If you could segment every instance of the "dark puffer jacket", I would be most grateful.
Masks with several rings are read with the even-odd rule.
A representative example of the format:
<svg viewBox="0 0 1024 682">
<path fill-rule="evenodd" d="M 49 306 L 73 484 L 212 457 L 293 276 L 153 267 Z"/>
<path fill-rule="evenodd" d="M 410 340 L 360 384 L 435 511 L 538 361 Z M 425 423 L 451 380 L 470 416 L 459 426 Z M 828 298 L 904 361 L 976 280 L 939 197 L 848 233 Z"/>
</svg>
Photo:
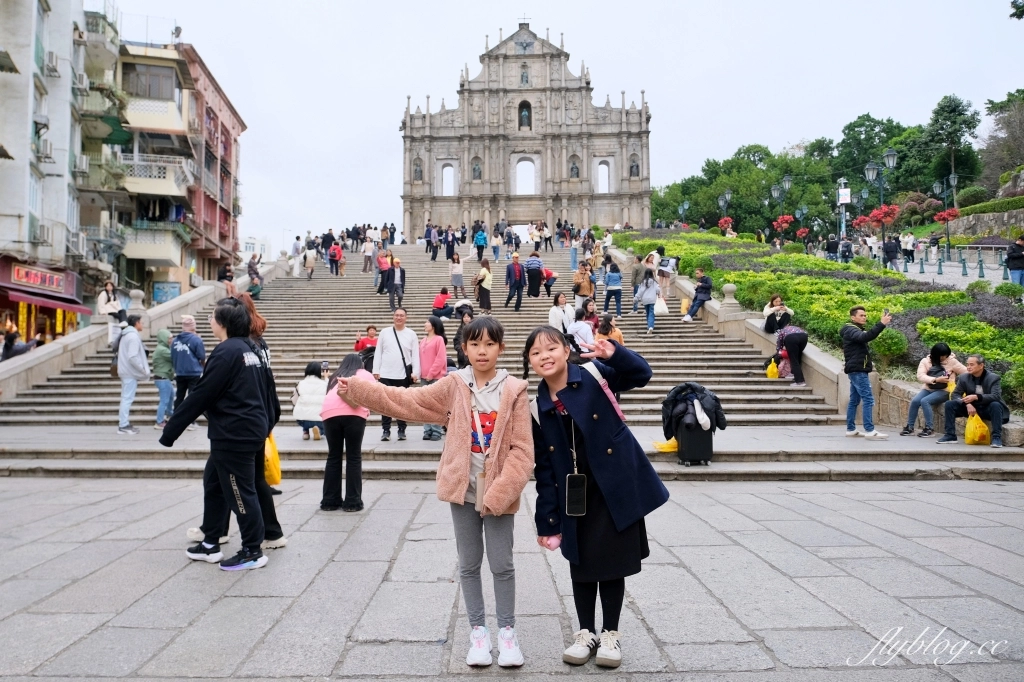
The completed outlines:
<svg viewBox="0 0 1024 682">
<path fill-rule="evenodd" d="M 702 408 L 711 422 L 711 431 L 718 429 L 724 430 L 727 426 L 727 421 L 719 399 L 715 393 L 694 382 L 685 382 L 678 385 L 671 390 L 663 401 L 662 410 L 663 431 L 666 439 L 670 439 L 675 436 L 679 422 L 683 421 L 684 425 L 689 423 L 689 417 L 695 418 L 693 411 L 692 402 L 686 400 L 686 396 L 693 394 L 700 403 Z"/>
<path fill-rule="evenodd" d="M 844 373 L 849 374 L 861 372 L 870 373 L 873 369 L 868 343 L 878 337 L 886 327 L 883 323 L 879 322 L 871 329 L 866 331 L 860 326 L 848 321 L 841 329 L 840 334 L 843 343 L 844 361 Z"/>
</svg>

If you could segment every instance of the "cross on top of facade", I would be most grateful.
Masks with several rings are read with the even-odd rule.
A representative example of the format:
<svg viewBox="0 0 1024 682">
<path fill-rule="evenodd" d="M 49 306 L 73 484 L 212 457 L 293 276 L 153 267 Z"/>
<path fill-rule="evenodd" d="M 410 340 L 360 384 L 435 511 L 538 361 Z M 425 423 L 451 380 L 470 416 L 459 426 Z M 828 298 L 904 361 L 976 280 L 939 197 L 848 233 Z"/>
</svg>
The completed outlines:
<svg viewBox="0 0 1024 682">
<path fill-rule="evenodd" d="M 523 16 L 520 20 L 521 23 L 526 23 L 530 21 L 530 18 L 525 16 L 525 12 L 524 14 L 524 18 Z"/>
</svg>

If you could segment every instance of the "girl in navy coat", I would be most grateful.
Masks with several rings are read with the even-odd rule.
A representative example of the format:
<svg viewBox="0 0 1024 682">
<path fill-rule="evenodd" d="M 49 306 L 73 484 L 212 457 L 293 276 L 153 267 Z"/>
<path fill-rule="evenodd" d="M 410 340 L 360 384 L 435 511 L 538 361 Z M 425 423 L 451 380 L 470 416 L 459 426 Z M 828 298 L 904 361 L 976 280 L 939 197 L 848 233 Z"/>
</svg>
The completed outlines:
<svg viewBox="0 0 1024 682">
<path fill-rule="evenodd" d="M 644 517 L 667 501 L 669 494 L 640 445 L 625 424 L 611 395 L 647 385 L 653 373 L 644 358 L 609 339 L 587 344 L 581 358 L 597 360 L 589 367 L 570 363 L 570 347 L 561 331 L 545 325 L 534 330 L 527 339 L 523 359 L 540 377 L 533 430 L 537 497 L 535 518 L 539 544 L 550 550 L 560 546 L 563 555 L 570 563 L 574 600 L 580 625 L 573 644 L 563 653 L 564 662 L 582 666 L 597 649 L 596 664 L 605 667 L 618 667 L 621 662 L 618 625 L 625 589 L 625 577 L 641 572 L 641 560 L 649 555 Z M 569 509 L 567 515 L 566 494 L 569 474 L 585 474 L 585 510 Z M 595 606 L 600 591 L 604 623 L 599 637 L 595 631 Z M 603 377 L 600 382 L 591 370 Z"/>
</svg>

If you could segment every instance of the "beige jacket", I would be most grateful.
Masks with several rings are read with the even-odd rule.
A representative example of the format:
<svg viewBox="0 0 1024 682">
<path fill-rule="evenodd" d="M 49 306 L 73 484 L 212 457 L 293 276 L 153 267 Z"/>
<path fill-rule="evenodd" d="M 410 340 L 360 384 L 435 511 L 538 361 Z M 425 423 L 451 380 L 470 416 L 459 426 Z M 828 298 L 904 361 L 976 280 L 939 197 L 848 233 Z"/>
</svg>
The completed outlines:
<svg viewBox="0 0 1024 682">
<path fill-rule="evenodd" d="M 353 378 L 349 381 L 348 397 L 354 402 L 375 412 L 410 421 L 446 425 L 447 432 L 436 478 L 438 499 L 464 505 L 470 477 L 472 427 L 471 390 L 457 374 L 449 374 L 432 385 L 407 389 Z M 527 382 L 510 376 L 505 380 L 486 466 L 486 491 L 483 502 L 483 514 L 495 516 L 514 513 L 518 510 L 521 496 L 532 474 L 534 466 L 534 448 Z"/>
<path fill-rule="evenodd" d="M 920 361 L 917 373 L 918 380 L 921 382 L 924 389 L 932 390 L 943 387 L 934 385 L 938 378 L 934 377 L 928 376 L 928 372 L 932 367 L 930 356 L 926 356 Z M 951 354 L 943 364 L 943 368 L 952 375 L 950 383 L 955 383 L 958 376 L 967 372 L 967 368 L 957 360 L 955 354 Z"/>
</svg>

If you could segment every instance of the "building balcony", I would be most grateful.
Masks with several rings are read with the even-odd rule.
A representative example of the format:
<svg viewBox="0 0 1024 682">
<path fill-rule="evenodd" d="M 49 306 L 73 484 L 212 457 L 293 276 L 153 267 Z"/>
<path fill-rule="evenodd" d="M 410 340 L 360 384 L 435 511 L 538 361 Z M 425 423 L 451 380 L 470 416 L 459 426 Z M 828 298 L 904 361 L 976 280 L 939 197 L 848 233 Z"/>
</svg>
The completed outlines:
<svg viewBox="0 0 1024 682">
<path fill-rule="evenodd" d="M 99 3 L 91 2 L 87 4 L 97 6 L 96 11 L 86 11 L 86 30 L 85 59 L 87 67 L 106 70 L 111 69 L 116 63 L 119 55 L 120 41 L 115 16 L 115 9 L 112 3 L 108 2 Z"/>
<path fill-rule="evenodd" d="M 127 113 L 128 125 L 134 129 L 155 131 L 162 133 L 188 135 L 188 128 L 176 103 L 171 100 L 148 99 L 131 96 L 127 106 Z"/>
<path fill-rule="evenodd" d="M 82 132 L 84 138 L 101 140 L 107 144 L 122 144 L 129 143 L 133 137 L 123 127 L 127 120 L 125 113 L 127 99 L 125 94 L 109 83 L 92 82 L 89 91 L 77 95 L 77 105 L 82 117 Z"/>
<path fill-rule="evenodd" d="M 136 155 L 126 154 L 121 157 L 126 168 L 125 189 L 132 193 L 183 197 L 187 197 L 187 189 L 195 184 L 194 167 L 190 159 L 178 156 L 150 155 L 142 154 Z"/>
<path fill-rule="evenodd" d="M 104 191 L 114 191 L 123 189 L 128 168 L 109 152 L 84 152 L 83 155 L 89 158 L 88 170 L 86 174 L 78 179 L 78 187 L 83 190 Z"/>
<path fill-rule="evenodd" d="M 215 174 L 210 171 L 204 169 L 203 174 L 203 188 L 212 198 L 219 198 L 219 183 Z"/>
<path fill-rule="evenodd" d="M 192 236 L 187 226 L 176 222 L 161 222 L 135 221 L 127 231 L 123 255 L 127 258 L 145 260 L 148 266 L 163 267 L 180 267 L 182 263 L 182 249 L 191 244 Z"/>
</svg>

